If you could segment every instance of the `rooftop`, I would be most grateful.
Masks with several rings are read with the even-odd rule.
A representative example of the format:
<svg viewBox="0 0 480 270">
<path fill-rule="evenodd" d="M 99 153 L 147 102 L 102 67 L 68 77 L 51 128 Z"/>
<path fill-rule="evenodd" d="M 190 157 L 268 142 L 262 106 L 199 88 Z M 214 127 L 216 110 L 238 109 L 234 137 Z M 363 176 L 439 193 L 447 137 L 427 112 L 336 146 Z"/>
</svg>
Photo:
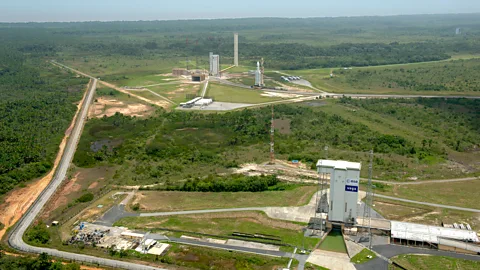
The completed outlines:
<svg viewBox="0 0 480 270">
<path fill-rule="evenodd" d="M 454 240 L 467 241 L 480 242 L 480 241 L 475 231 L 464 230 L 458 229 L 441 227 L 428 225 L 409 223 L 405 222 L 391 221 L 391 236 L 395 238 L 433 243 L 439 243 L 439 238 L 454 239 Z"/>
<path fill-rule="evenodd" d="M 317 168 L 330 168 L 348 170 L 360 170 L 361 168 L 361 163 L 345 161 L 341 160 L 318 160 L 317 164 Z"/>
</svg>

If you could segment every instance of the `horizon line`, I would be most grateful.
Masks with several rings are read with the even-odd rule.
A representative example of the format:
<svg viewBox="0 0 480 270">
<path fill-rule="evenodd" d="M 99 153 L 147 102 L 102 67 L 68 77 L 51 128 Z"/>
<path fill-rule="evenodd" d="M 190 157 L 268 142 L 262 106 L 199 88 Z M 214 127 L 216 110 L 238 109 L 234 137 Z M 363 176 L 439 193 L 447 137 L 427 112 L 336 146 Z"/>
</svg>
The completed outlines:
<svg viewBox="0 0 480 270">
<path fill-rule="evenodd" d="M 88 23 L 99 22 L 103 23 L 114 22 L 157 22 L 180 21 L 201 21 L 224 20 L 231 20 L 254 19 L 312 19 L 345 18 L 357 18 L 380 17 L 389 17 L 412 16 L 424 16 L 447 15 L 473 15 L 480 14 L 480 12 L 459 12 L 455 13 L 424 13 L 402 14 L 374 15 L 363 15 L 341 16 L 317 16 L 295 17 L 286 17 L 264 16 L 240 17 L 207 18 L 190 18 L 168 19 L 161 19 L 139 20 L 106 20 L 64 21 L 0 21 L 1 24 L 33 24 L 56 23 Z"/>
</svg>

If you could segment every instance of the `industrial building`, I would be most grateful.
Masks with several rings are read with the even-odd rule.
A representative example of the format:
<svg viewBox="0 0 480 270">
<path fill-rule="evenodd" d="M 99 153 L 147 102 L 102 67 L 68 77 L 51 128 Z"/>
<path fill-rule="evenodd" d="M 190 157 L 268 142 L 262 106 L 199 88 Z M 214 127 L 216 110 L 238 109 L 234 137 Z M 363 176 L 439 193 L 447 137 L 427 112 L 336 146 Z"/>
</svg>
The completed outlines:
<svg viewBox="0 0 480 270">
<path fill-rule="evenodd" d="M 330 176 L 330 188 L 328 214 L 328 221 L 333 223 L 356 224 L 358 195 L 361 165 L 360 163 L 337 160 L 319 160 L 317 163 L 317 170 L 319 174 Z"/>
<path fill-rule="evenodd" d="M 172 73 L 173 76 L 189 76 L 191 73 L 187 69 L 183 68 L 173 68 Z"/>
<path fill-rule="evenodd" d="M 209 74 L 212 76 L 220 76 L 220 57 L 219 55 L 215 55 L 211 52 L 210 51 L 209 59 L 210 63 L 210 67 Z"/>
</svg>

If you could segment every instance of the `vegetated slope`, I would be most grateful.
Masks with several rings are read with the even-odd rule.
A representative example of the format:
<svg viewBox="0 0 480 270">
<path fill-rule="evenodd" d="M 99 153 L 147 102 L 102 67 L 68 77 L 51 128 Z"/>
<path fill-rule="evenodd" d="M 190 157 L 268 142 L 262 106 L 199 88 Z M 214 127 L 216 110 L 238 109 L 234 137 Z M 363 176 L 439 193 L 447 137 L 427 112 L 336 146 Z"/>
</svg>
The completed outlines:
<svg viewBox="0 0 480 270">
<path fill-rule="evenodd" d="M 3 47 L 0 51 L 0 168 L 0 195 L 12 189 L 17 184 L 42 175 L 48 171 L 51 167 L 60 142 L 73 117 L 77 108 L 74 103 L 80 100 L 85 86 L 88 80 L 81 78 L 77 78 L 35 58 L 26 58 L 13 47 Z"/>
<path fill-rule="evenodd" d="M 225 113 L 214 113 L 208 114 L 177 111 L 161 113 L 157 116 L 146 119 L 135 119 L 118 114 L 110 118 L 92 119 L 87 124 L 74 160 L 76 165 L 85 167 L 112 164 L 119 165 L 113 180 L 115 184 L 142 184 L 163 183 L 167 186 L 181 180 L 225 172 L 229 168 L 247 162 L 262 162 L 268 160 L 270 113 L 269 107 Z M 375 152 L 374 176 L 378 178 L 404 179 L 411 176 L 418 176 L 423 179 L 461 176 L 473 171 L 452 170 L 445 162 L 451 153 L 462 153 L 470 157 L 469 151 L 478 135 L 472 121 L 474 115 L 460 114 L 450 117 L 448 110 L 443 114 L 440 109 L 424 109 L 426 105 L 434 107 L 429 101 L 410 101 L 414 105 L 410 106 L 412 112 L 399 110 L 400 117 L 406 117 L 425 114 L 418 123 L 406 121 L 405 128 L 420 130 L 415 136 L 405 133 L 396 134 L 376 128 L 376 119 L 371 119 L 365 123 L 359 122 L 340 111 L 336 112 L 323 107 L 311 107 L 304 105 L 275 105 L 275 114 L 278 119 L 291 119 L 290 132 L 275 132 L 275 150 L 278 158 L 299 159 L 309 164 L 313 167 L 317 160 L 324 157 L 323 150 L 325 145 L 330 145 L 329 158 L 368 162 L 368 151 L 373 148 Z M 434 127 L 426 123 L 434 124 L 444 120 L 444 125 L 463 126 L 458 132 L 465 136 L 457 149 L 457 143 L 447 129 L 432 136 Z M 450 101 L 462 111 L 471 110 L 471 113 L 478 113 L 474 101 Z M 359 102 L 359 106 L 376 101 L 350 101 Z M 383 117 L 382 111 L 369 113 Z M 336 102 L 328 108 L 337 108 Z M 396 101 L 384 101 L 389 104 Z"/>
<path fill-rule="evenodd" d="M 331 84 L 337 85 L 343 88 L 350 88 L 362 90 L 369 89 L 376 90 L 391 89 L 421 91 L 444 92 L 480 92 L 480 78 L 478 75 L 480 71 L 480 59 L 464 60 L 450 61 L 442 63 L 434 63 L 418 65 L 410 65 L 394 67 L 345 70 L 334 70 L 335 77 L 326 79 Z"/>
<path fill-rule="evenodd" d="M 458 99 L 428 99 L 422 98 L 414 100 L 410 99 L 394 99 L 380 100 L 376 99 L 364 100 L 358 100 L 343 98 L 340 103 L 356 106 L 382 115 L 386 117 L 390 117 L 409 125 L 422 129 L 427 137 L 422 140 L 421 145 L 417 145 L 416 152 L 427 149 L 431 152 L 438 153 L 446 153 L 448 149 L 460 152 L 478 151 L 480 139 L 480 100 Z M 420 157 L 424 157 L 423 153 Z"/>
</svg>

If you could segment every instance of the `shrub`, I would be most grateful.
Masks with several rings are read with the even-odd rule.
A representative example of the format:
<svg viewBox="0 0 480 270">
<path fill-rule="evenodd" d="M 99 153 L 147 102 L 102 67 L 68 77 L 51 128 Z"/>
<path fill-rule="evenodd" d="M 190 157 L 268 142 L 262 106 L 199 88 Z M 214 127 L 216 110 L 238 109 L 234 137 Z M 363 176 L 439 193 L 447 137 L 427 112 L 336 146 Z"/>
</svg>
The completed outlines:
<svg viewBox="0 0 480 270">
<path fill-rule="evenodd" d="M 81 203 L 88 202 L 93 200 L 94 196 L 92 193 L 86 193 L 84 194 L 76 200 L 77 202 Z"/>
</svg>

